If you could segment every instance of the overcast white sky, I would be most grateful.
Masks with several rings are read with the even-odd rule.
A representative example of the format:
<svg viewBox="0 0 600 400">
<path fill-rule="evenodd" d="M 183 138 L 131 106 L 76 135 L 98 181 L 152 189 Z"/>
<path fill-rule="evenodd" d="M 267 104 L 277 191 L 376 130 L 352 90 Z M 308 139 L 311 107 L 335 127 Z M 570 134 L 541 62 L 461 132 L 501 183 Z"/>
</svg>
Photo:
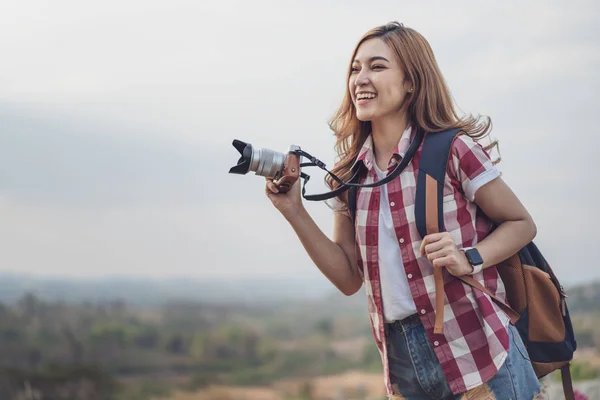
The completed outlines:
<svg viewBox="0 0 600 400">
<path fill-rule="evenodd" d="M 290 228 L 264 195 L 263 177 L 227 174 L 238 157 L 230 142 L 235 138 L 280 151 L 295 143 L 332 165 L 334 139 L 326 124 L 344 93 L 345 70 L 355 43 L 365 31 L 394 19 L 420 31 L 429 41 L 458 104 L 463 111 L 490 115 L 494 123 L 493 136 L 501 141 L 503 176 L 534 216 L 540 230 L 536 241 L 565 283 L 577 283 L 600 278 L 597 260 L 600 186 L 597 150 L 600 144 L 598 124 L 600 80 L 600 7 L 596 1 L 464 2 L 336 1 L 171 1 L 139 0 L 91 2 L 61 1 L 3 1 L 0 12 L 0 270 L 47 275 L 85 276 L 128 275 L 209 277 L 214 276 L 315 278 L 319 275 Z M 332 212 L 322 203 L 308 203 L 307 207 L 326 234 L 331 232 Z M 322 191 L 321 174 L 308 170 L 313 176 L 308 191 Z"/>
</svg>

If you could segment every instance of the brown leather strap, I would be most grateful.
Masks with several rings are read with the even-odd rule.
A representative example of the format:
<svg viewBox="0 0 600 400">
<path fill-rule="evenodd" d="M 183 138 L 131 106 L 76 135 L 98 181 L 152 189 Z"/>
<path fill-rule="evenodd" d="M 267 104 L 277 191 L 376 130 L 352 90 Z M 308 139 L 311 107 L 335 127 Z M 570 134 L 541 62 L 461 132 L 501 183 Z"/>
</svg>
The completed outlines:
<svg viewBox="0 0 600 400">
<path fill-rule="evenodd" d="M 438 197 L 440 194 L 438 190 L 438 182 L 431 175 L 426 175 L 425 189 L 425 222 L 427 234 L 439 233 L 438 212 Z M 443 273 L 443 267 L 434 267 L 434 277 L 436 301 L 435 302 L 435 318 L 434 333 L 439 334 L 443 333 L 444 306 L 445 300 Z M 514 325 L 520 317 L 519 313 L 498 298 L 486 288 L 472 277 L 468 275 L 466 276 L 458 277 L 465 283 L 480 290 L 489 296 L 507 315 Z"/>
<path fill-rule="evenodd" d="M 570 372 L 570 363 L 561 367 L 561 375 L 563 387 L 564 394 L 566 400 L 575 400 L 574 390 L 573 387 L 572 380 Z"/>
<path fill-rule="evenodd" d="M 445 301 L 444 285 L 442 269 L 444 267 L 434 267 L 434 276 L 436 296 L 436 303 L 435 320 L 434 333 L 439 334 L 443 333 L 444 299 Z"/>
<path fill-rule="evenodd" d="M 428 234 L 439 233 L 438 218 L 438 197 L 437 181 L 427 174 L 426 179 L 426 226 Z M 434 267 L 434 276 L 436 299 L 435 304 L 435 318 L 434 333 L 439 334 L 443 333 L 444 304 L 445 297 L 443 275 L 442 267 Z M 514 325 L 520 317 L 519 313 L 498 298 L 489 290 L 471 276 L 466 275 L 458 278 L 465 283 L 481 291 L 489 296 L 507 315 Z"/>
<path fill-rule="evenodd" d="M 510 319 L 513 324 L 517 322 L 520 317 L 519 313 L 513 309 L 494 295 L 490 290 L 485 287 L 479 282 L 475 280 L 472 276 L 466 275 L 457 278 L 461 279 L 465 283 L 481 291 L 489 296 L 507 315 Z"/>
<path fill-rule="evenodd" d="M 429 175 L 426 175 L 426 187 L 425 198 L 426 214 L 426 229 L 428 234 L 437 233 L 439 232 L 438 218 L 438 194 L 437 181 Z M 434 267 L 434 277 L 436 298 L 435 313 L 435 320 L 434 333 L 439 334 L 443 333 L 444 301 L 445 296 L 444 291 L 444 284 L 442 267 Z"/>
<path fill-rule="evenodd" d="M 426 211 L 425 216 L 426 222 L 425 220 L 427 234 L 439 233 L 438 214 L 438 184 L 436 180 L 431 175 L 426 175 L 425 207 Z"/>
</svg>

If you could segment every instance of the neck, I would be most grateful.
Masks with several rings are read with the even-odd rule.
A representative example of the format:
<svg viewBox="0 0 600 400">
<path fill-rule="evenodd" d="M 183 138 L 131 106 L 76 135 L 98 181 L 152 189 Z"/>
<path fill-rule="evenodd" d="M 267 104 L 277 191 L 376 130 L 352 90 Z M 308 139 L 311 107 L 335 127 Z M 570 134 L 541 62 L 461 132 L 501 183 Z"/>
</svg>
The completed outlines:
<svg viewBox="0 0 600 400">
<path fill-rule="evenodd" d="M 407 122 L 406 113 L 402 112 L 395 115 L 385 117 L 371 121 L 372 135 L 376 162 L 379 168 L 384 171 L 387 170 L 388 164 L 392 155 L 398 144 L 407 126 Z"/>
</svg>

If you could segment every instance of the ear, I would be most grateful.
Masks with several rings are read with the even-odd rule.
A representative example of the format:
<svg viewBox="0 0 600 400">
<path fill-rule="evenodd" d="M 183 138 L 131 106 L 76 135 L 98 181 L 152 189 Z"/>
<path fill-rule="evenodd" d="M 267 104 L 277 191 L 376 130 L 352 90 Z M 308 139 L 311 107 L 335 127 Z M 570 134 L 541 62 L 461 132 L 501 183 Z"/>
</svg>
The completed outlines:
<svg viewBox="0 0 600 400">
<path fill-rule="evenodd" d="M 405 80 L 404 83 L 404 87 L 405 91 L 409 93 L 413 93 L 414 91 L 414 87 L 413 83 L 408 80 Z"/>
</svg>

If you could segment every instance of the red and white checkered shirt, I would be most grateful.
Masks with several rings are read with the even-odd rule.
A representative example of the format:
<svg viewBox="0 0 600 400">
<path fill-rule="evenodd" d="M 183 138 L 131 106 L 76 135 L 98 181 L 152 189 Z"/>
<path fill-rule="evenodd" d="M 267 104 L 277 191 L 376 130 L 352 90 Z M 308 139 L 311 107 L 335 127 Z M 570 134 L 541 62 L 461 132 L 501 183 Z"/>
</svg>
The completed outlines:
<svg viewBox="0 0 600 400">
<path fill-rule="evenodd" d="M 467 285 L 444 270 L 445 301 L 443 334 L 434 334 L 435 309 L 435 289 L 433 267 L 426 257 L 420 257 L 421 237 L 416 227 L 414 214 L 416 186 L 421 148 L 400 176 L 387 184 L 388 198 L 403 262 L 411 293 L 419 315 L 453 393 L 458 394 L 483 384 L 493 377 L 506 359 L 509 342 L 507 327 L 510 321 L 504 312 L 485 294 Z M 488 173 L 494 168 L 489 156 L 481 146 L 467 135 L 460 135 L 454 142 L 445 180 L 443 205 L 445 226 L 458 247 L 472 246 L 484 239 L 492 227 L 492 223 L 473 201 L 471 193 L 465 194 L 471 180 L 484 173 Z M 358 193 L 355 224 L 358 265 L 365 283 L 371 325 L 376 343 L 382 357 L 385 384 L 389 395 L 394 394 L 389 376 L 388 360 L 385 340 L 383 309 L 378 258 L 378 225 L 380 205 L 380 187 L 368 188 L 362 187 Z M 369 136 L 355 161 L 364 163 L 366 172 L 360 182 L 365 184 L 377 182 L 372 137 Z M 505 288 L 495 267 L 488 267 L 473 277 L 485 286 L 501 300 L 505 300 Z M 411 129 L 407 129 L 400 140 L 388 168 L 388 174 L 404 155 L 412 139 Z"/>
</svg>

